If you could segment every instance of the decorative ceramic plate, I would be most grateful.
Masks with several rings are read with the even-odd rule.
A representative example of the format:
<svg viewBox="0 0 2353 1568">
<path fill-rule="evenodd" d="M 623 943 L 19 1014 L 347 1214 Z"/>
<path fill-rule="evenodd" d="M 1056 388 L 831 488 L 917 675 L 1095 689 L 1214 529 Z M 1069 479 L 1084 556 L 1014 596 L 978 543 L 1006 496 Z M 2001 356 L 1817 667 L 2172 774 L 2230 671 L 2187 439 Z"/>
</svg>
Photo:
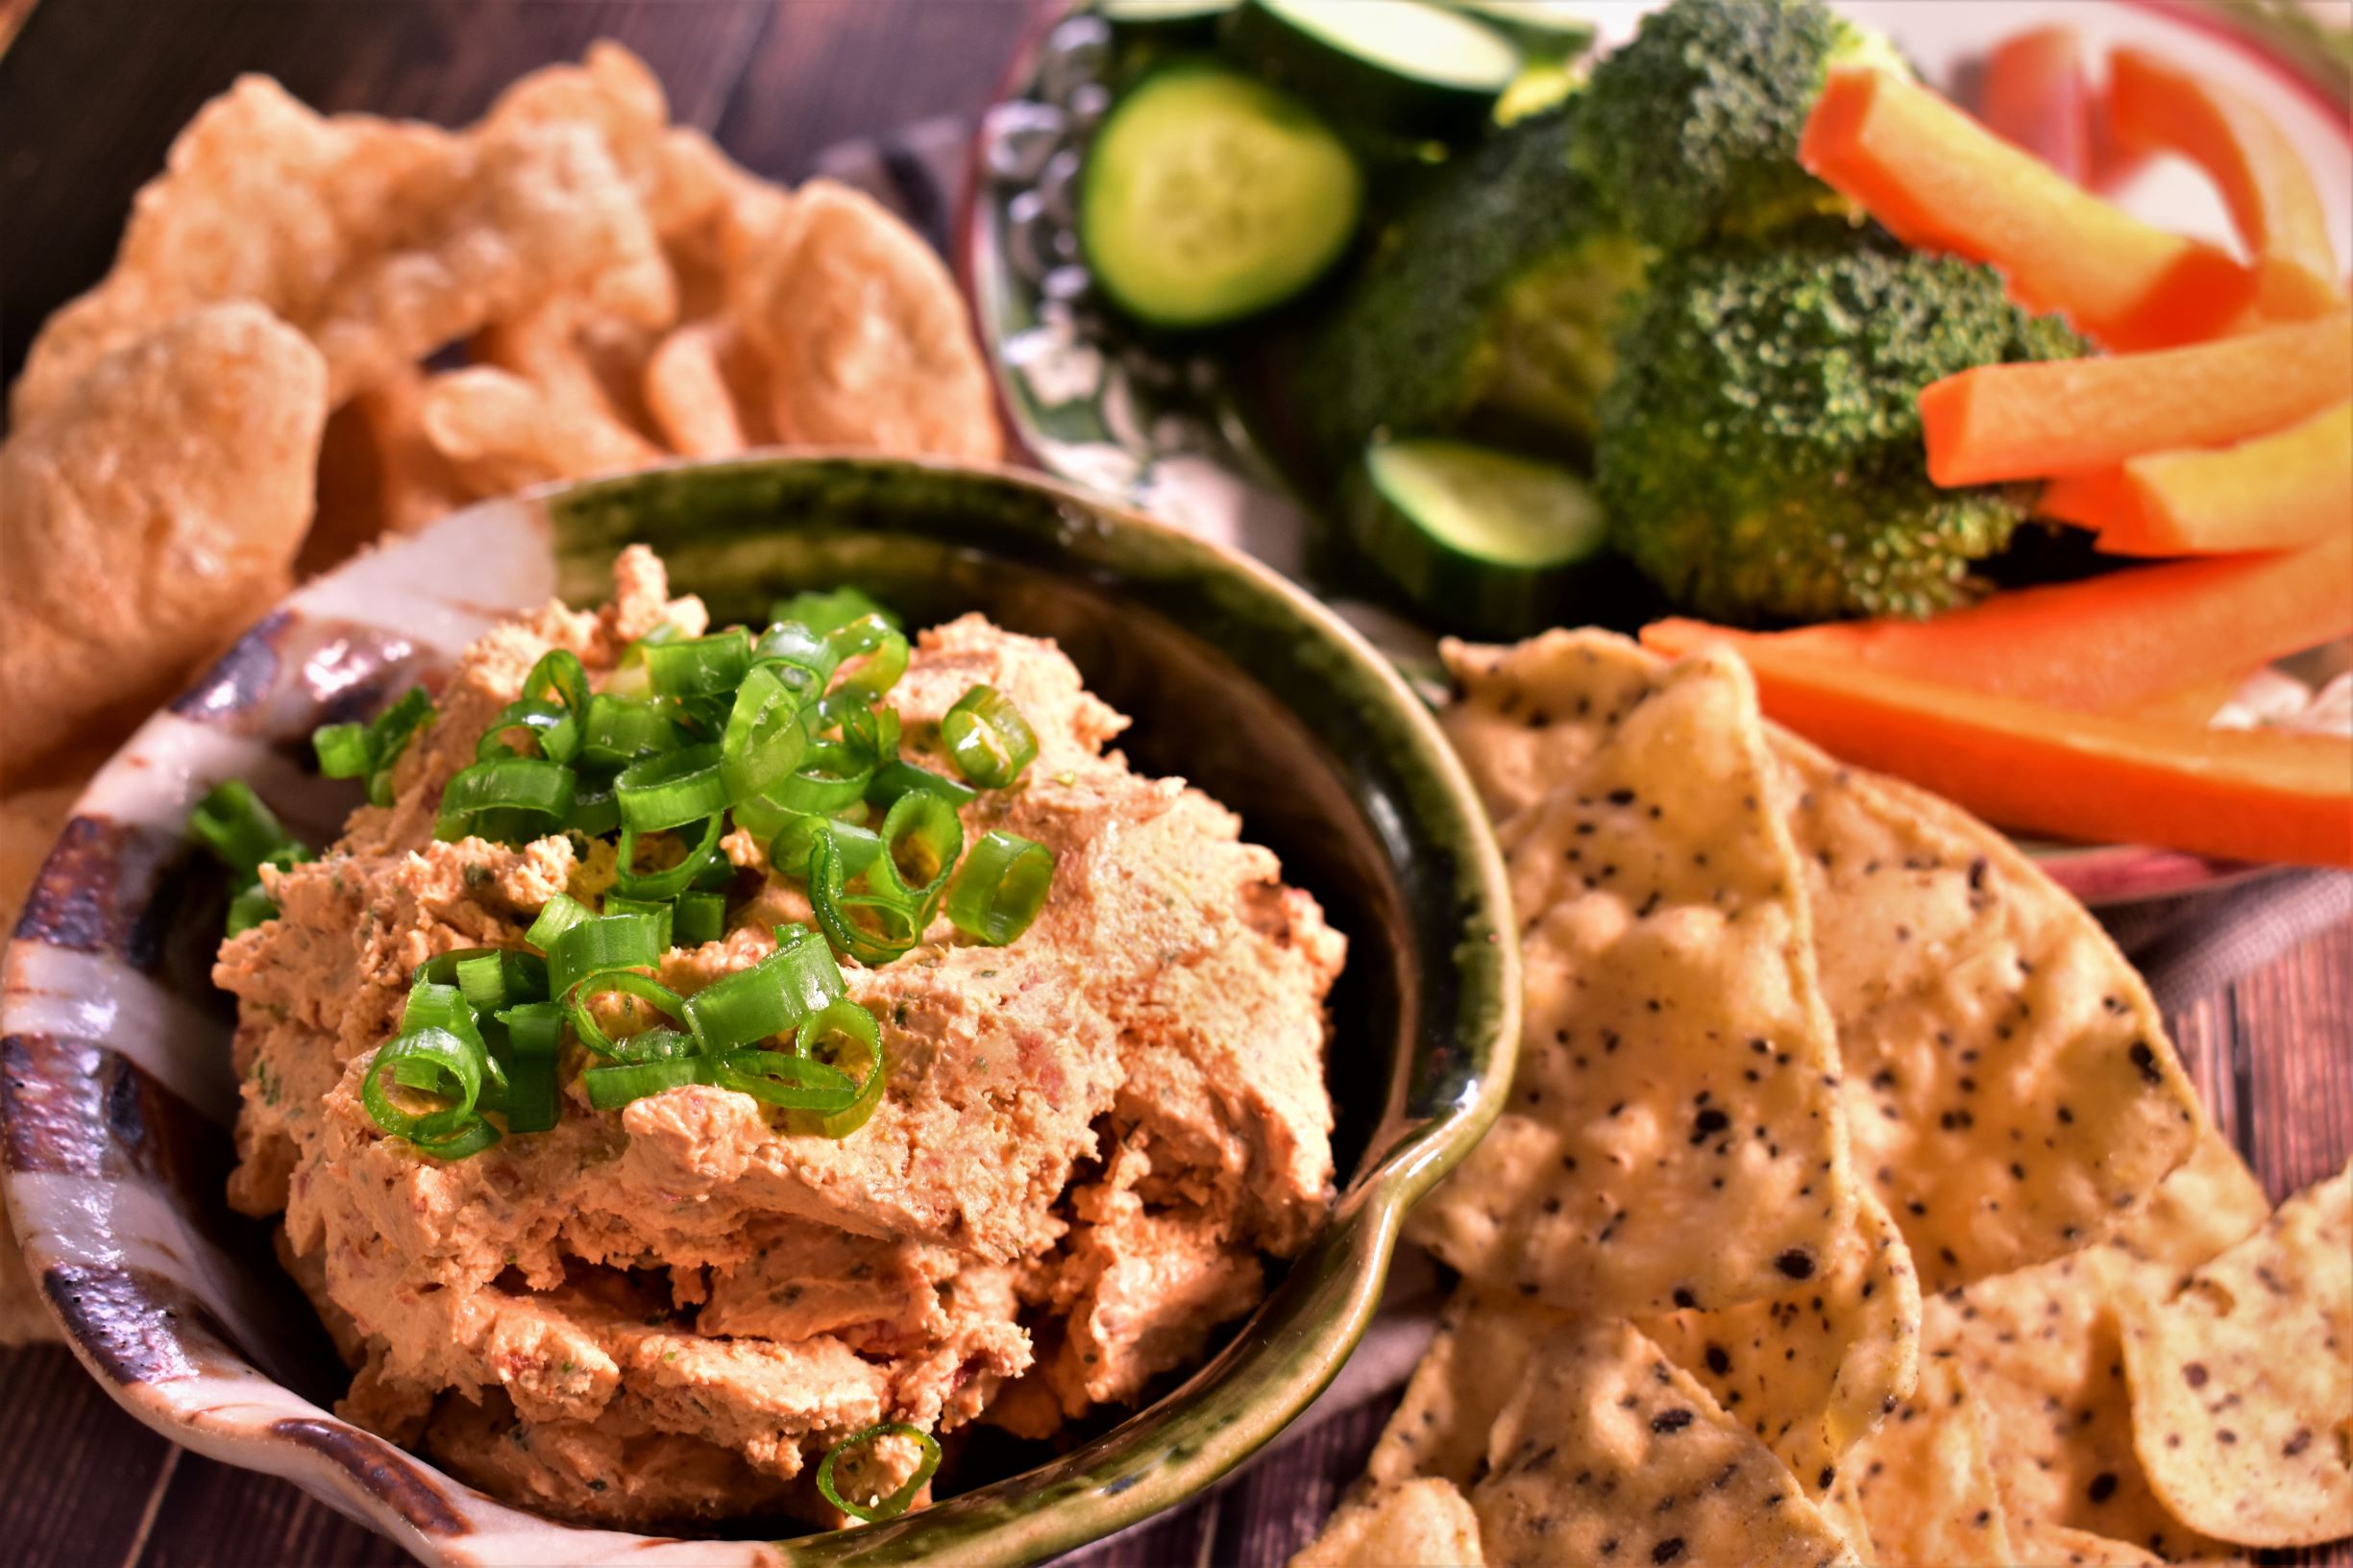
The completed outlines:
<svg viewBox="0 0 2353 1568">
<path fill-rule="evenodd" d="M 0 1180 L 27 1263 L 83 1363 L 138 1419 L 206 1456 L 286 1477 L 437 1565 L 636 1563 L 727 1568 L 943 1558 L 991 1564 L 1029 1563 L 1091 1540 L 1191 1496 L 1266 1442 L 1333 1378 L 1373 1313 L 1406 1209 L 1475 1143 L 1501 1106 L 1518 1036 L 1519 979 L 1501 859 L 1470 784 L 1428 714 L 1388 665 L 1308 596 L 1258 565 L 1035 477 L 871 459 L 793 457 L 674 468 L 470 508 L 310 584 L 259 625 L 99 772 L 29 894 L 0 996 Z M 229 1213 L 232 1010 L 209 979 L 226 889 L 184 831 L 188 809 L 214 782 L 240 776 L 310 843 L 331 838 L 360 795 L 308 763 L 311 728 L 369 712 L 413 680 L 432 681 L 489 625 L 559 593 L 577 603 L 602 595 L 613 554 L 627 541 L 651 543 L 722 622 L 756 618 L 777 593 L 854 580 L 925 625 L 975 608 L 1017 630 L 1056 637 L 1095 691 L 1138 719 L 1121 748 L 1154 773 L 1183 773 L 1230 803 L 1351 938 L 1350 961 L 1331 998 L 1335 1154 L 1346 1183 L 1332 1220 L 1260 1308 L 1192 1377 L 1131 1418 L 1039 1465 L 881 1525 L 783 1541 L 678 1541 L 559 1525 L 501 1504 L 330 1412 L 348 1379 L 260 1224 Z"/>
<path fill-rule="evenodd" d="M 1073 225 L 1076 180 L 1089 137 L 1109 105 L 1110 27 L 1081 9 L 1046 27 L 982 124 L 957 237 L 960 270 L 993 365 L 1010 428 L 1042 467 L 1260 558 L 1321 589 L 1309 546 L 1315 520 L 1238 415 L 1217 358 L 1139 339 L 1100 306 L 1081 260 Z M 2334 61 L 2275 6 L 2210 0 L 1833 0 L 1838 9 L 1887 33 L 1933 83 L 1950 88 L 1966 81 L 1992 41 L 2058 20 L 2077 29 L 2095 56 L 2120 44 L 2150 45 L 2264 104 L 2313 167 L 2339 257 L 2353 257 L 2353 140 L 2341 62 Z M 2152 846 L 2025 843 L 2052 876 L 2091 904 L 2126 902 L 2187 892 L 2270 870 Z M 2157 159 L 2110 194 L 2128 209 L 2161 226 L 2236 247 L 2225 208 L 2212 187 L 2185 163 Z M 1382 607 L 1337 598 L 1333 605 L 1428 692 L 1444 690 L 1431 633 Z M 1597 23 L 1601 48 L 1623 42 L 1658 0 L 1595 0 L 1581 9 Z"/>
</svg>

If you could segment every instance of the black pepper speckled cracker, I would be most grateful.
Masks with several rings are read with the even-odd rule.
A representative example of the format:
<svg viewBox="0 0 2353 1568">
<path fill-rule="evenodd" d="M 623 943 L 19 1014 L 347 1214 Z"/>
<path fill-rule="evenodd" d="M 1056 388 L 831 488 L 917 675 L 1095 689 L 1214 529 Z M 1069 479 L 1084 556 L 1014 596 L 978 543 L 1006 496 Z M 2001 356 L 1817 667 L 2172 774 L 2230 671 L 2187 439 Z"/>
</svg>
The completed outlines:
<svg viewBox="0 0 2353 1568">
<path fill-rule="evenodd" d="M 1486 1564 L 1741 1564 L 1774 1568 L 1853 1563 L 1850 1544 L 1807 1499 L 1777 1458 L 1654 1344 L 1623 1319 L 1567 1321 L 1534 1348 L 1514 1401 L 1502 1412 L 1490 1436 L 1487 1476 L 1471 1491 Z"/>
<path fill-rule="evenodd" d="M 1781 1293 L 1819 1277 L 1855 1225 L 1832 1024 L 1819 995 L 1802 873 L 1774 798 L 1777 776 L 1745 667 L 1722 652 L 1651 669 L 1646 684 L 1614 693 L 1595 749 L 1503 832 L 1522 930 L 1525 992 L 1521 1055 L 1508 1108 L 1482 1143 L 1409 1223 L 1409 1233 L 1486 1289 L 1520 1292 L 1564 1310 L 1617 1314 L 1719 1308 Z"/>
</svg>

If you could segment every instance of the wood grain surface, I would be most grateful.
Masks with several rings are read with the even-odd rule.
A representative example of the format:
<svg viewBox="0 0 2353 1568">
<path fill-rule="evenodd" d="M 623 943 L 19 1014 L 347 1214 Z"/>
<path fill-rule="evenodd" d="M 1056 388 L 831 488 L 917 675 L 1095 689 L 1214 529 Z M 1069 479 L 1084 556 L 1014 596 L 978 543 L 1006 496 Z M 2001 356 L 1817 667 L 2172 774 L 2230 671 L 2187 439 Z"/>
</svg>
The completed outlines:
<svg viewBox="0 0 2353 1568">
<path fill-rule="evenodd" d="M 613 37 L 645 57 L 669 86 L 676 118 L 710 130 L 736 159 L 772 178 L 797 179 L 825 146 L 937 114 L 978 115 L 1024 30 L 1031 0 L 42 0 L 0 62 L 0 371 L 12 378 L 34 326 L 105 270 L 131 197 L 193 110 L 245 70 L 271 73 L 311 105 L 461 122 L 526 68 L 576 55 L 593 37 Z M 395 1547 L 287 1484 L 181 1451 L 121 1411 L 61 1349 L 0 1350 L 0 1564 L 207 1568 L 266 1564 L 392 1564 L 405 1560 Z M 2325 932 L 2173 1018 L 2176 1037 L 2206 1098 L 2276 1198 L 2332 1172 L 2353 1155 L 2353 924 Z M 1279 1564 L 1304 1542 L 1360 1469 L 1386 1410 L 1379 1402 L 1320 1427 L 1209 1496 L 1071 1559 L 1094 1568 L 1110 1565 Z"/>
</svg>

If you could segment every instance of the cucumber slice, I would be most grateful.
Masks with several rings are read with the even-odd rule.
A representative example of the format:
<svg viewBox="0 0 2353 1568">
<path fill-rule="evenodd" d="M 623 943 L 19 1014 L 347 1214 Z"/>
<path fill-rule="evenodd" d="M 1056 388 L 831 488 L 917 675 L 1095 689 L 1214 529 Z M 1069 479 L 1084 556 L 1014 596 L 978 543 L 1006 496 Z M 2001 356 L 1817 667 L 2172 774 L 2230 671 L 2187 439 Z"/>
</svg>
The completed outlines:
<svg viewBox="0 0 2353 1568">
<path fill-rule="evenodd" d="M 1528 60 L 1557 61 L 1577 58 L 1590 47 L 1598 32 L 1593 21 L 1583 13 L 1579 0 L 1437 0 L 1486 22 L 1514 40 Z"/>
<path fill-rule="evenodd" d="M 1490 633 L 1520 635 L 1573 609 L 1589 578 L 1611 576 L 1604 514 L 1584 478 L 1561 466 L 1453 438 L 1379 440 L 1369 446 L 1349 488 L 1347 514 L 1353 533 L 1366 555 L 1428 615 L 1450 625 Z"/>
<path fill-rule="evenodd" d="M 1112 27 L 1115 37 L 1123 44 L 1134 43 L 1170 49 L 1206 49 L 1213 45 L 1217 27 L 1238 0 L 1096 0 L 1096 10 Z"/>
<path fill-rule="evenodd" d="M 1496 100 L 1520 69 L 1520 51 L 1505 34 L 1472 16 L 1424 0 L 1242 0 L 1228 25 L 1228 45 L 1263 73 L 1382 131 L 1402 136 L 1457 139 L 1476 135 L 1487 123 Z"/>
<path fill-rule="evenodd" d="M 1183 61 L 1151 72 L 1114 105 L 1088 152 L 1080 183 L 1079 238 L 1092 278 L 1122 310 L 1145 324 L 1179 330 L 1223 325 L 1263 311 L 1303 292 L 1337 261 L 1356 231 L 1362 208 L 1363 181 L 1356 160 L 1338 135 L 1308 107 L 1278 88 L 1220 66 Z"/>
</svg>

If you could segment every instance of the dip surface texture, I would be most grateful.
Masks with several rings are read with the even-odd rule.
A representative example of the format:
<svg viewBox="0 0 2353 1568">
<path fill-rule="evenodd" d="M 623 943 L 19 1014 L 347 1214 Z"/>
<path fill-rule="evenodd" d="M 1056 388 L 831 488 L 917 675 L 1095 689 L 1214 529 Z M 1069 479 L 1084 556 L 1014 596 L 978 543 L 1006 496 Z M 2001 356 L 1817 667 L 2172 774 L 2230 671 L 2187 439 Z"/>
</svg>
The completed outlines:
<svg viewBox="0 0 2353 1568">
<path fill-rule="evenodd" d="M 968 616 L 924 634 L 895 690 L 908 760 L 950 774 L 939 720 L 976 682 L 1005 693 L 1036 732 L 1039 755 L 1018 783 L 961 808 L 968 842 L 998 827 L 1049 846 L 1058 860 L 1049 901 L 1030 930 L 1004 948 L 977 944 L 940 918 L 913 952 L 878 969 L 842 960 L 848 990 L 881 1023 L 889 1088 L 871 1120 L 843 1139 L 788 1130 L 786 1115 L 725 1088 L 689 1084 L 599 1113 L 579 1086 L 580 1049 L 567 1044 L 560 1124 L 444 1164 L 380 1131 L 359 1097 L 374 1050 L 395 1033 L 415 966 L 455 948 L 519 948 L 537 910 L 559 892 L 592 903 L 613 880 L 611 845 L 563 835 L 519 846 L 432 838 L 440 792 L 544 651 L 572 649 L 601 685 L 628 643 L 665 622 L 697 635 L 707 618 L 695 599 L 670 600 L 660 563 L 635 548 L 618 561 L 616 599 L 597 615 L 552 606 L 493 631 L 468 651 L 393 774 L 393 804 L 362 807 L 321 859 L 265 875 L 282 913 L 224 944 L 214 976 L 239 999 L 236 1207 L 283 1218 L 282 1253 L 357 1371 L 342 1412 L 515 1502 L 567 1517 L 628 1524 L 780 1511 L 838 1524 L 811 1482 L 821 1457 L 848 1434 L 886 1420 L 945 1433 L 982 1416 L 1034 1436 L 1099 1404 L 1132 1401 L 1262 1296 L 1264 1260 L 1299 1251 L 1327 1213 L 1333 1183 L 1324 1003 L 1346 944 L 1228 809 L 1180 782 L 1139 775 L 1108 744 L 1129 722 L 1093 697 L 1057 648 Z M 765 846 L 739 831 L 723 844 L 736 870 L 723 940 L 667 952 L 657 978 L 688 994 L 775 951 L 774 923 L 810 919 L 801 883 L 769 870 Z"/>
</svg>

